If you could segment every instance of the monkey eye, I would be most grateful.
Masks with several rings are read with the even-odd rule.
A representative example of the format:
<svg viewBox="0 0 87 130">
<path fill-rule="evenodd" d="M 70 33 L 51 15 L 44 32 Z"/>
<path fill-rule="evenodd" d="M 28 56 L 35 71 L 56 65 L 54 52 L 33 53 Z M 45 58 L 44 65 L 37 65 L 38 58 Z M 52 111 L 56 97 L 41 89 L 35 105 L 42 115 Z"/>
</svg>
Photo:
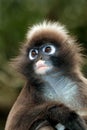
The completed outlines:
<svg viewBox="0 0 87 130">
<path fill-rule="evenodd" d="M 29 57 L 31 61 L 32 60 L 36 59 L 38 54 L 38 50 L 36 49 L 31 49 L 29 53 Z"/>
<path fill-rule="evenodd" d="M 44 53 L 50 55 L 50 54 L 54 54 L 56 50 L 54 46 L 52 45 L 48 45 L 44 47 L 43 50 Z"/>
</svg>

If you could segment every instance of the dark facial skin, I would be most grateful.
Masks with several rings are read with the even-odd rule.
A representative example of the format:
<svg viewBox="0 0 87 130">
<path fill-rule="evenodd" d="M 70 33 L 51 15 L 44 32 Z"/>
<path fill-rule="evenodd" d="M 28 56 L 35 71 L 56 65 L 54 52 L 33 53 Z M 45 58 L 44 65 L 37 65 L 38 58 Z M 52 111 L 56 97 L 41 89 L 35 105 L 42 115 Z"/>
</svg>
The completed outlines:
<svg viewBox="0 0 87 130">
<path fill-rule="evenodd" d="M 29 54 L 29 59 L 33 64 L 34 72 L 35 70 L 36 74 L 43 74 L 43 72 L 44 70 L 44 74 L 48 72 L 48 71 L 52 71 L 53 65 L 52 60 L 51 62 L 51 57 L 56 55 L 57 51 L 56 46 L 55 46 L 51 43 L 47 43 L 38 47 L 33 47 L 35 48 L 30 49 Z"/>
</svg>

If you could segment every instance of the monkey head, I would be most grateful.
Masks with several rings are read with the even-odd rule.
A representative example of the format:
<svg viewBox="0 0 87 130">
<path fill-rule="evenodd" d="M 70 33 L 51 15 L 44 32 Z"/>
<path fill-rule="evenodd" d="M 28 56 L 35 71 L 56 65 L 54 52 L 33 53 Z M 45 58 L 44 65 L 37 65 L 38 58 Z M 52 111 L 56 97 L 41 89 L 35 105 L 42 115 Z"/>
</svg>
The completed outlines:
<svg viewBox="0 0 87 130">
<path fill-rule="evenodd" d="M 16 66 L 17 70 L 21 73 L 27 78 L 39 75 L 44 75 L 56 72 L 61 72 L 65 74 L 67 73 L 71 73 L 73 71 L 78 71 L 82 62 L 82 57 L 80 53 L 81 49 L 74 39 L 75 38 L 70 37 L 67 30 L 66 30 L 64 26 L 60 25 L 59 23 L 55 23 L 47 22 L 46 21 L 40 24 L 36 25 L 35 25 L 28 31 L 27 36 L 25 42 L 22 47 L 20 55 L 13 61 L 15 61 L 14 66 Z"/>
</svg>

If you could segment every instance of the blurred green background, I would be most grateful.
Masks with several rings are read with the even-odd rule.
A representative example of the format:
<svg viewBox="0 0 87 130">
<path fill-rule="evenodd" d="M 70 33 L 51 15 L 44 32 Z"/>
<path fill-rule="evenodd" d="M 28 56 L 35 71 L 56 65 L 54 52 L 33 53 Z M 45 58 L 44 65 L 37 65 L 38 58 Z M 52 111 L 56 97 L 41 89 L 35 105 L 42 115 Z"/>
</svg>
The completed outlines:
<svg viewBox="0 0 87 130">
<path fill-rule="evenodd" d="M 66 25 L 66 28 L 70 31 L 72 35 L 76 35 L 77 38 L 78 36 L 78 41 L 82 44 L 85 49 L 83 54 L 87 55 L 87 0 L 0 0 L 0 130 L 4 130 L 4 127 L 8 113 L 13 104 L 13 103 L 16 99 L 20 91 L 22 86 L 24 83 L 24 81 L 21 76 L 14 71 L 9 65 L 9 62 L 11 58 L 15 57 L 18 53 L 18 48 L 20 47 L 21 43 L 24 39 L 29 26 L 31 26 L 36 23 L 40 22 L 46 19 L 54 21 L 58 21 Z M 85 76 L 87 76 L 87 64 L 85 64 L 82 69 L 83 73 L 84 71 Z M 86 63 L 87 62 L 86 57 L 85 62 Z"/>
</svg>

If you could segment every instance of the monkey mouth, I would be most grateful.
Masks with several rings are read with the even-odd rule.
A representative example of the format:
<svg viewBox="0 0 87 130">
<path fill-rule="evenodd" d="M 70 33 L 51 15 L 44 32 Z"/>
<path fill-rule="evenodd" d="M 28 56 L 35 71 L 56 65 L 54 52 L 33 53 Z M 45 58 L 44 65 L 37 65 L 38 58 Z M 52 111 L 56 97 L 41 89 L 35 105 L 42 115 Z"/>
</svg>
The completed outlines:
<svg viewBox="0 0 87 130">
<path fill-rule="evenodd" d="M 37 67 L 37 71 L 45 71 L 49 69 L 49 67 L 45 65 L 41 65 Z"/>
<path fill-rule="evenodd" d="M 52 67 L 45 63 L 45 61 L 41 60 L 40 60 L 35 64 L 35 68 L 34 68 L 36 73 L 39 74 L 47 74 L 45 73 L 49 71 L 50 70 L 51 70 Z"/>
<path fill-rule="evenodd" d="M 38 61 L 36 67 L 37 71 L 39 69 L 44 69 L 48 68 L 48 65 L 45 64 L 44 61 Z"/>
<path fill-rule="evenodd" d="M 46 65 L 39 65 L 36 69 L 36 73 L 39 74 L 46 74 L 46 72 L 47 72 L 52 68 Z"/>
<path fill-rule="evenodd" d="M 46 65 L 42 65 L 44 64 L 40 65 L 36 68 L 39 69 L 44 69 L 49 67 Z"/>
</svg>

